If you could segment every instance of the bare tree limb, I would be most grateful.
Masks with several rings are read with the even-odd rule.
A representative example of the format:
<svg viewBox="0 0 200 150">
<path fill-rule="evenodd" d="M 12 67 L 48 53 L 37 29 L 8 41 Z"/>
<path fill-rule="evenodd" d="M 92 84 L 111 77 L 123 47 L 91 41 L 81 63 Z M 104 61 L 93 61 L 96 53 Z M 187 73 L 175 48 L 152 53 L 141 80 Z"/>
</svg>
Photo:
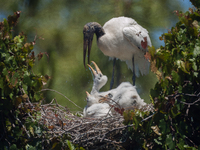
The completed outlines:
<svg viewBox="0 0 200 150">
<path fill-rule="evenodd" d="M 82 110 L 84 108 L 82 108 L 76 104 L 64 95 L 61 93 L 55 90 L 51 89 L 43 89 L 39 92 L 46 91 L 52 91 L 57 93 L 61 95 L 66 98 L 66 99 L 72 103 L 77 107 Z"/>
</svg>

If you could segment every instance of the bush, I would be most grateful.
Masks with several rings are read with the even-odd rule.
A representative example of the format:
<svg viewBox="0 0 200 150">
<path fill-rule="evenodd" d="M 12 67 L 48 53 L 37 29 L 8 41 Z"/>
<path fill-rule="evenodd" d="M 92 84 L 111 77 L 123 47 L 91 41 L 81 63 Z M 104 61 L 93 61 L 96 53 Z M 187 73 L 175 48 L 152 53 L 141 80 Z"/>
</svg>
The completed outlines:
<svg viewBox="0 0 200 150">
<path fill-rule="evenodd" d="M 199 116 L 200 106 L 200 59 L 200 12 L 198 9 L 195 10 L 191 9 L 185 13 L 175 11 L 176 15 L 178 16 L 180 21 L 175 25 L 177 26 L 171 28 L 171 31 L 162 35 L 161 40 L 164 40 L 166 46 L 162 46 L 157 50 L 151 48 L 150 52 L 152 57 L 152 61 L 156 64 L 152 71 L 156 72 L 159 78 L 159 82 L 155 86 L 155 88 L 151 90 L 151 96 L 152 96 L 156 111 L 156 113 L 153 118 L 153 122 L 159 128 L 160 136 L 158 136 L 154 139 L 155 143 L 154 148 L 172 149 L 197 148 L 200 144 L 200 120 Z"/>
<path fill-rule="evenodd" d="M 138 111 L 130 111 L 124 113 L 125 124 L 134 125 L 130 127 L 127 136 L 134 144 L 134 146 L 142 147 L 145 149 L 196 149 L 200 147 L 200 120 L 199 116 L 200 108 L 200 10 L 196 9 L 194 10 L 190 8 L 186 13 L 175 11 L 175 14 L 179 17 L 179 21 L 168 33 L 164 33 L 160 38 L 160 40 L 164 40 L 165 45 L 156 50 L 154 47 L 149 48 L 149 52 L 151 56 L 151 69 L 157 76 L 159 80 L 150 92 L 155 111 L 152 115 Z"/>
<path fill-rule="evenodd" d="M 134 148 L 153 149 L 197 149 L 200 145 L 200 120 L 199 116 L 200 106 L 200 9 L 190 9 L 185 13 L 174 11 L 180 20 L 168 33 L 164 33 L 159 40 L 164 40 L 165 45 L 156 50 L 154 47 L 149 48 L 149 52 L 151 56 L 152 70 L 156 74 L 159 79 L 154 88 L 150 91 L 152 102 L 154 105 L 154 112 L 139 110 L 126 111 L 123 113 L 125 126 L 116 129 L 124 129 L 119 132 L 121 134 L 119 146 L 128 149 Z M 21 33 L 13 38 L 11 30 L 16 25 L 21 12 L 15 12 L 13 16 L 9 16 L 7 20 L 0 22 L 0 114 L 0 149 L 54 149 L 58 148 L 69 149 L 79 149 L 78 145 L 74 146 L 72 136 L 67 132 L 53 136 L 54 125 L 49 125 L 45 122 L 41 123 L 41 120 L 45 120 L 44 117 L 41 119 L 40 113 L 42 109 L 47 109 L 47 105 L 39 105 L 43 97 L 40 92 L 44 83 L 46 83 L 49 77 L 35 74 L 32 70 L 36 57 L 32 50 L 36 41 L 27 44 L 25 35 Z M 51 115 L 54 117 L 63 131 L 67 124 L 60 120 L 59 121 L 57 112 L 51 106 Z M 115 139 L 119 139 L 118 136 L 108 140 L 112 143 Z M 42 53 L 39 53 L 38 59 L 42 58 Z M 82 123 L 82 118 L 78 118 Z"/>
<path fill-rule="evenodd" d="M 18 19 L 20 16 L 20 11 L 16 11 L 13 16 L 8 16 L 8 19 L 0 22 L 0 121 L 0 149 L 9 149 L 16 148 L 14 149 L 25 148 L 30 147 L 30 145 L 37 147 L 42 147 L 37 143 L 41 140 L 37 135 L 41 133 L 41 128 L 36 121 L 30 121 L 35 119 L 27 116 L 34 116 L 34 113 L 30 110 L 33 106 L 31 102 L 39 102 L 42 98 L 40 91 L 43 85 L 43 83 L 47 81 L 44 76 L 34 74 L 32 70 L 35 61 L 35 57 L 33 49 L 35 42 L 27 43 L 26 40 L 26 36 L 22 33 L 14 37 L 13 38 L 12 32 L 13 28 L 17 23 Z"/>
</svg>

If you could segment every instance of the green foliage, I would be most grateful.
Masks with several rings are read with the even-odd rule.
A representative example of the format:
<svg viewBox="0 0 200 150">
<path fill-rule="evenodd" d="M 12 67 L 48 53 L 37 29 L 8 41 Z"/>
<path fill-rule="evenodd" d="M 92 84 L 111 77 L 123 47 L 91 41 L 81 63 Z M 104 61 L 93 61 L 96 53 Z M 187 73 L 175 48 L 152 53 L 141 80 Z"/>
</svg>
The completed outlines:
<svg viewBox="0 0 200 150">
<path fill-rule="evenodd" d="M 36 41 L 27 44 L 26 40 L 26 36 L 22 33 L 14 37 L 11 32 L 13 28 L 17 23 L 20 16 L 20 11 L 15 12 L 13 16 L 8 16 L 8 19 L 0 22 L 0 121 L 1 119 L 0 126 L 1 130 L 0 133 L 1 137 L 0 142 L 0 148 L 2 149 L 6 148 L 7 149 L 30 149 L 41 148 L 41 139 L 40 135 L 42 131 L 42 127 L 39 126 L 37 122 L 32 122 L 30 117 L 25 117 L 29 114 L 36 116 L 37 114 L 31 110 L 33 106 L 32 106 L 30 102 L 37 102 L 41 100 L 43 96 L 39 93 L 45 81 L 43 76 L 34 74 L 32 70 L 35 60 L 34 52 L 32 50 Z M 39 120 L 36 117 L 35 120 Z"/>
<path fill-rule="evenodd" d="M 200 1 L 198 0 L 190 0 L 192 4 L 198 8 L 200 8 Z"/>
<path fill-rule="evenodd" d="M 152 61 L 156 61 L 156 67 L 161 74 L 160 81 L 156 84 L 155 88 L 151 90 L 151 95 L 154 101 L 155 107 L 157 111 L 154 116 L 153 120 L 160 130 L 162 136 L 155 138 L 158 142 L 160 137 L 162 145 L 153 146 L 156 148 L 160 148 L 173 149 L 177 148 L 182 149 L 189 147 L 197 148 L 200 144 L 200 138 L 199 134 L 200 126 L 199 127 L 200 121 L 198 113 L 200 110 L 200 99 L 199 101 L 200 87 L 200 60 L 200 14 L 199 10 L 194 10 L 190 9 L 190 11 L 185 13 L 175 11 L 176 15 L 178 16 L 180 21 L 167 33 L 164 34 L 159 38 L 164 40 L 166 46 L 162 46 L 156 51 L 151 47 L 150 52 L 152 55 Z"/>
<path fill-rule="evenodd" d="M 125 112 L 124 115 L 125 120 L 124 123 L 133 125 L 133 127 L 129 127 L 130 131 L 128 137 L 137 144 L 145 149 L 197 149 L 200 145 L 200 121 L 199 117 L 200 105 L 200 43 L 200 11 L 197 9 L 190 9 L 185 13 L 175 11 L 175 14 L 179 17 L 179 22 L 167 33 L 165 33 L 159 38 L 165 42 L 165 46 L 161 46 L 157 51 L 154 47 L 149 48 L 149 52 L 151 55 L 152 71 L 155 72 L 159 80 L 151 91 L 151 97 L 155 110 L 154 114 L 148 118 L 148 114 L 139 114 L 135 112 Z M 146 117 L 148 119 L 141 120 Z"/>
<path fill-rule="evenodd" d="M 0 149 L 27 149 L 31 150 L 42 149 L 68 149 L 72 150 L 77 149 L 84 150 L 83 148 L 73 144 L 69 141 L 70 137 L 66 135 L 52 137 L 52 134 L 45 131 L 52 129 L 52 126 L 46 126 L 39 123 L 41 118 L 40 109 L 41 109 L 40 104 L 43 97 L 40 91 L 47 82 L 50 76 L 46 75 L 44 76 L 35 74 L 32 69 L 35 64 L 36 57 L 33 50 L 36 41 L 28 43 L 26 41 L 26 36 L 22 33 L 14 37 L 13 38 L 12 32 L 14 27 L 17 23 L 20 16 L 20 11 L 15 12 L 13 16 L 8 16 L 8 19 L 0 22 L 0 130 Z M 37 56 L 38 60 L 42 59 L 43 53 L 40 52 Z"/>
<path fill-rule="evenodd" d="M 143 148 L 145 148 L 145 144 L 150 140 L 147 137 L 151 135 L 151 136 L 156 135 L 151 129 L 152 121 L 144 121 L 143 119 L 149 116 L 150 114 L 150 112 L 145 112 L 142 110 L 135 109 L 137 110 L 126 111 L 123 113 L 124 119 L 124 123 L 125 125 L 129 125 L 126 135 L 126 139 L 127 137 L 125 144 L 126 142 L 128 146 L 132 146 L 133 147 L 127 147 L 123 146 L 127 149 L 132 149 L 141 148 L 143 145 Z M 131 142 L 131 145 L 130 144 Z"/>
<path fill-rule="evenodd" d="M 172 2 L 171 0 L 160 0 L 156 1 L 142 0 L 131 1 L 107 0 L 96 1 L 92 0 L 79 0 L 41 1 L 37 0 L 25 2 L 24 0 L 17 0 L 13 1 L 7 0 L 0 0 L 0 4 L 1 16 L 6 15 L 10 12 L 17 10 L 22 10 L 20 20 L 15 29 L 15 33 L 22 31 L 27 34 L 28 41 L 36 35 L 44 37 L 44 40 L 39 40 L 34 48 L 35 53 L 39 54 L 39 51 L 48 52 L 49 58 L 44 57 L 39 63 L 34 66 L 34 72 L 36 73 L 47 74 L 53 78 L 48 82 L 48 87 L 66 95 L 70 99 L 83 108 L 85 107 L 86 103 L 84 100 L 86 96 L 85 91 L 90 91 L 93 83 L 90 70 L 83 67 L 83 27 L 87 22 L 95 21 L 99 23 L 103 26 L 110 18 L 121 16 L 125 16 L 133 18 L 141 25 L 149 31 L 152 42 L 159 45 L 159 43 L 155 41 L 153 33 L 157 32 L 158 29 L 170 26 L 171 22 L 174 22 L 177 18 L 172 13 L 174 9 L 181 9 L 180 1 L 176 0 Z M 108 77 L 108 81 L 101 91 L 105 91 L 109 89 L 112 73 L 112 61 L 109 61 L 109 57 L 105 56 L 97 47 L 96 38 L 94 38 L 92 46 L 91 56 L 91 60 L 94 60 Z M 155 82 L 157 81 L 153 73 L 137 78 L 136 85 L 142 85 L 137 87 L 141 91 L 140 96 L 149 103 L 149 90 L 154 87 Z M 116 73 L 114 87 L 116 87 L 122 82 L 132 82 L 132 73 L 130 69 L 127 69 L 126 63 L 119 60 L 116 63 Z M 44 92 L 45 100 L 49 103 L 55 96 L 59 104 L 66 106 L 72 111 L 79 111 L 79 109 L 60 95 L 54 92 L 47 91 Z"/>
</svg>

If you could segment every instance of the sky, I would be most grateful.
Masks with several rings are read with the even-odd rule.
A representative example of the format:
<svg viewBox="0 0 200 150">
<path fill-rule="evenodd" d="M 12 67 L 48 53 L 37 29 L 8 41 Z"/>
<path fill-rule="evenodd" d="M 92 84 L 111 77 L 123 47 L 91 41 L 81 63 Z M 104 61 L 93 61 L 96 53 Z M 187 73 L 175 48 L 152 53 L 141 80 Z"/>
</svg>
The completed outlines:
<svg viewBox="0 0 200 150">
<path fill-rule="evenodd" d="M 176 22 L 172 22 L 169 27 L 163 28 L 161 28 L 154 33 L 153 35 L 155 39 L 159 39 L 160 36 L 164 33 L 168 32 L 169 29 L 171 29 L 171 27 L 175 26 Z M 193 8 L 194 7 L 189 0 L 178 0 L 181 6 L 182 6 L 182 10 L 179 11 L 185 12 L 188 11 L 189 8 Z M 158 41 L 155 41 L 159 43 L 155 43 L 153 44 L 157 47 L 161 45 L 164 46 L 164 41 L 156 40 Z"/>
</svg>

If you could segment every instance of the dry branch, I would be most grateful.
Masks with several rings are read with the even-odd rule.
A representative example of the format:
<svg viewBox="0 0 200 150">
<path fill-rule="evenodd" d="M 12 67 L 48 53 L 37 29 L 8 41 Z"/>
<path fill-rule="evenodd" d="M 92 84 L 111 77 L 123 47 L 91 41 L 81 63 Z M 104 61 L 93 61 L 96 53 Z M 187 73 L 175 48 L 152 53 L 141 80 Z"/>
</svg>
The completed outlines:
<svg viewBox="0 0 200 150">
<path fill-rule="evenodd" d="M 62 106 L 57 103 L 56 99 L 54 99 L 48 104 L 43 104 L 39 106 L 39 109 L 41 117 L 39 120 L 39 124 L 43 125 L 45 128 L 45 132 L 42 133 L 44 134 L 51 135 L 52 138 L 62 137 L 65 135 L 69 136 L 71 140 L 70 140 L 73 144 L 77 144 L 87 149 L 88 148 L 101 148 L 111 148 L 115 147 L 115 149 L 120 149 L 122 142 L 121 138 L 128 127 L 132 127 L 134 125 L 124 125 L 123 123 L 124 119 L 123 116 L 119 115 L 115 116 L 108 116 L 100 119 L 94 118 L 83 118 L 80 113 L 79 116 L 75 115 L 70 112 L 66 108 Z M 38 104 L 31 104 L 33 105 L 32 110 L 38 112 L 38 107 L 36 110 L 36 105 L 38 106 Z M 31 117 L 31 120 L 34 121 L 34 117 Z M 148 119 L 152 117 L 151 115 L 150 117 L 144 119 Z M 50 139 L 42 139 L 46 141 Z M 27 105 L 31 105 L 28 102 Z"/>
</svg>

